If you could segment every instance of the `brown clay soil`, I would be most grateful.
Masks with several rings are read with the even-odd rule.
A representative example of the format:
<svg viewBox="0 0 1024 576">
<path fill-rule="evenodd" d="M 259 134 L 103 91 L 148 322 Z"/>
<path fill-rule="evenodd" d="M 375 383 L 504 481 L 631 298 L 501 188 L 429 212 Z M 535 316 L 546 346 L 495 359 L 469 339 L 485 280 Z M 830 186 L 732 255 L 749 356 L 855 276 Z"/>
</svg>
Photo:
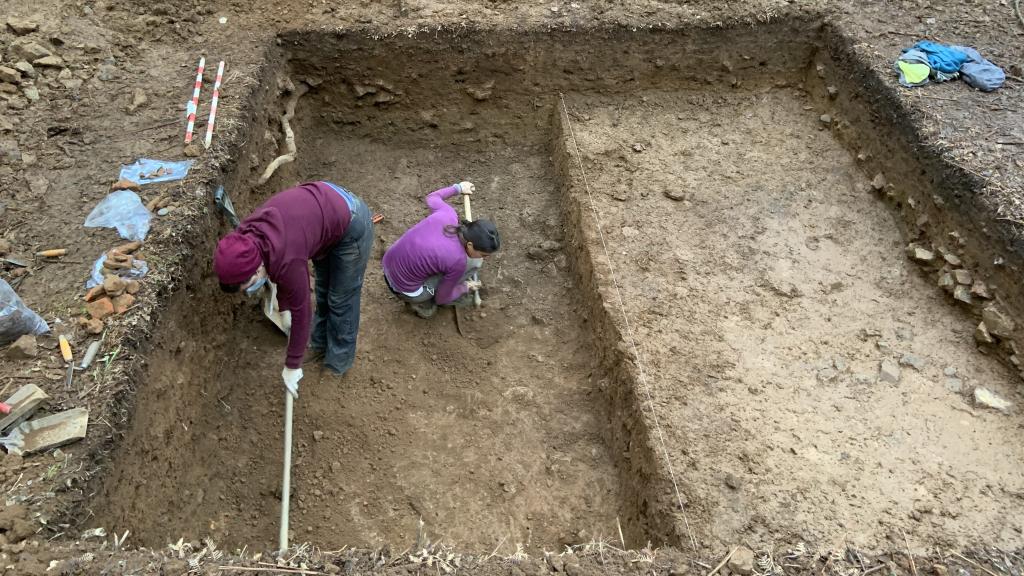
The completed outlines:
<svg viewBox="0 0 1024 576">
<path fill-rule="evenodd" d="M 218 573 L 219 565 L 267 562 L 277 533 L 281 414 L 278 369 L 283 340 L 250 304 L 219 295 L 208 267 L 212 244 L 227 228 L 212 204 L 212 190 L 223 183 L 243 215 L 276 189 L 316 178 L 346 184 L 387 217 L 377 228 L 376 255 L 423 214 L 422 195 L 467 177 L 481 188 L 473 208 L 500 223 L 508 246 L 485 269 L 485 308 L 464 314 L 461 336 L 450 313 L 420 322 L 386 294 L 375 258 L 367 273 L 358 366 L 341 380 L 309 367 L 297 408 L 292 542 L 311 542 L 286 555 L 291 566 L 338 572 L 462 569 L 476 573 L 706 573 L 736 544 L 757 550 L 757 574 L 898 572 L 1019 573 L 1022 533 L 1021 406 L 1014 334 L 980 347 L 973 337 L 983 307 L 992 304 L 1021 322 L 1022 125 L 1020 121 L 1024 27 L 1008 2 L 783 3 L 578 2 L 514 5 L 498 2 L 270 3 L 168 2 L 149 5 L 46 1 L 3 5 L 0 15 L 39 23 L 38 31 L 0 30 L 4 67 L 19 61 L 17 44 L 36 41 L 63 59 L 0 91 L 0 235 L 28 269 L 2 268 L 23 299 L 81 352 L 91 339 L 76 326 L 90 262 L 119 241 L 114 232 L 80 225 L 124 164 L 139 156 L 182 159 L 183 112 L 198 55 L 228 63 L 215 142 L 184 182 L 144 187 L 144 200 L 167 195 L 171 212 L 156 220 L 143 251 L 151 268 L 135 308 L 106 324 L 102 361 L 66 391 L 56 339 L 41 337 L 38 357 L 0 364 L 0 397 L 30 381 L 53 396 L 44 413 L 83 405 L 92 411 L 88 438 L 53 454 L 0 459 L 0 573 L 154 573 Z M 982 95 L 957 82 L 910 91 L 897 87 L 889 66 L 900 48 L 924 37 L 974 46 L 1013 75 L 1001 91 Z M 280 79 L 310 82 L 294 122 L 300 154 L 261 187 L 255 179 L 282 144 Z M 987 283 L 995 298 L 964 305 L 935 284 L 956 267 Z M 958 266 L 917 266 L 904 253 L 908 241 L 949 253 Z M 976 407 L 972 390 L 982 385 L 1014 403 L 1008 414 Z M 96 527 L 129 535 L 125 551 L 82 532 Z M 878 378 L 883 360 L 900 366 L 897 383 Z M 58 262 L 32 258 L 34 251 L 69 247 Z"/>
</svg>

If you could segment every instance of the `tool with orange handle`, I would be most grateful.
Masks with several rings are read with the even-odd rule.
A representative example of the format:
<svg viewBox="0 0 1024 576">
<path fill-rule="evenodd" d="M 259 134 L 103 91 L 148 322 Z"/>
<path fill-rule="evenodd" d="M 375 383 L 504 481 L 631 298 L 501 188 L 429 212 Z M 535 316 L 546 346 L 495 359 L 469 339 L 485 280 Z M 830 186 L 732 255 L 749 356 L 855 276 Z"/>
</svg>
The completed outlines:
<svg viewBox="0 0 1024 576">
<path fill-rule="evenodd" d="M 71 388 L 74 372 L 74 367 L 73 356 L 70 344 L 66 337 L 63 335 L 59 335 L 59 345 L 62 356 L 68 367 L 67 375 L 65 384 L 67 389 Z"/>
</svg>

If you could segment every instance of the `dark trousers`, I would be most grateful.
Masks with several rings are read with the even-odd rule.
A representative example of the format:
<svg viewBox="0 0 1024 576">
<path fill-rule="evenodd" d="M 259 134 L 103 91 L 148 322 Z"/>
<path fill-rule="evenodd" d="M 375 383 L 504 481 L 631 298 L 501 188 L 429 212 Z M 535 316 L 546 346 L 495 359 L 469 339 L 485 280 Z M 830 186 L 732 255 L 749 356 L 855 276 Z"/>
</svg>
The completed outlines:
<svg viewBox="0 0 1024 576">
<path fill-rule="evenodd" d="M 324 363 L 327 368 L 339 374 L 345 373 L 354 363 L 360 316 L 361 292 L 365 270 L 369 257 L 374 237 L 371 213 L 365 203 L 357 197 L 350 195 L 352 201 L 351 220 L 343 238 L 331 248 L 327 254 L 313 261 L 316 276 L 315 289 L 316 303 L 310 347 L 324 352 Z"/>
</svg>

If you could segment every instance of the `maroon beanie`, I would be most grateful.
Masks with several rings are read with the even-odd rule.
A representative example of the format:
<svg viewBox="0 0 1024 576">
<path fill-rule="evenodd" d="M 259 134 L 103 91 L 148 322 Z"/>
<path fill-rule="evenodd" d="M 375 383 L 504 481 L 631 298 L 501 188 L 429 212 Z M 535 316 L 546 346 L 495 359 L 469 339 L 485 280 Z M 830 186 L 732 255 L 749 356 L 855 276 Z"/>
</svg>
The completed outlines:
<svg viewBox="0 0 1024 576">
<path fill-rule="evenodd" d="M 234 231 L 220 240 L 214 254 L 214 270 L 221 283 L 231 285 L 243 283 L 254 275 L 262 262 L 260 252 L 255 242 L 247 235 Z"/>
</svg>

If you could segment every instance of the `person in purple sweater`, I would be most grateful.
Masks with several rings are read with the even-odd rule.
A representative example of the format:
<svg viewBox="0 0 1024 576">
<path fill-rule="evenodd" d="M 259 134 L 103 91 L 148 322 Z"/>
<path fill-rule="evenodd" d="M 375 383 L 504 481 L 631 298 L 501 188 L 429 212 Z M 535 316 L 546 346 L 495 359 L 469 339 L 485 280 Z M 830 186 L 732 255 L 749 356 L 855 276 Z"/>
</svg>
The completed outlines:
<svg viewBox="0 0 1024 576">
<path fill-rule="evenodd" d="M 224 292 L 244 292 L 251 297 L 257 295 L 269 279 L 276 284 L 279 309 L 291 312 L 291 327 L 282 377 L 287 390 L 296 398 L 303 373 L 301 367 L 308 344 L 313 356 L 323 355 L 324 365 L 335 373 L 344 374 L 354 362 L 360 314 L 360 300 L 364 274 L 374 237 L 371 212 L 363 201 L 343 188 L 328 182 L 311 182 L 281 191 L 262 204 L 233 231 L 220 240 L 215 250 L 213 267 Z M 308 261 L 313 260 L 316 277 L 316 309 L 311 311 Z"/>
<path fill-rule="evenodd" d="M 391 291 L 409 304 L 421 318 L 431 318 L 439 305 L 464 305 L 472 301 L 471 291 L 479 290 L 480 282 L 468 278 L 482 265 L 483 259 L 500 249 L 500 236 L 494 224 L 490 220 L 460 221 L 456 212 L 445 200 L 458 194 L 469 195 L 476 190 L 471 182 L 463 182 L 433 192 L 426 197 L 425 201 L 431 213 L 401 236 L 385 253 L 382 263 L 386 283 Z"/>
</svg>

